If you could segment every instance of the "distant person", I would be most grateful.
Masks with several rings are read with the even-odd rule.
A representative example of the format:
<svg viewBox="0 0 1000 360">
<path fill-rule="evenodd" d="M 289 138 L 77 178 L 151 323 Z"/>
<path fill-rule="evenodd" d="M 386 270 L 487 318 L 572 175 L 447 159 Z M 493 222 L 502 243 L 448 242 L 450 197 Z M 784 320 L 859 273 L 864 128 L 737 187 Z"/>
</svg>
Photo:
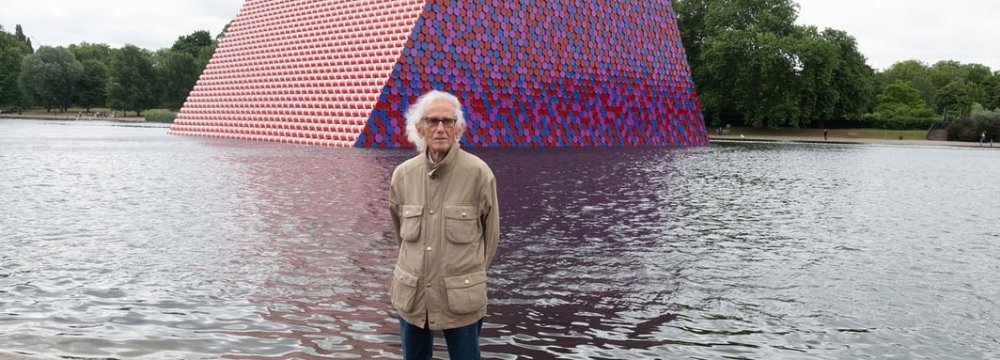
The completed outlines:
<svg viewBox="0 0 1000 360">
<path fill-rule="evenodd" d="M 825 142 L 828 138 L 828 131 L 829 130 L 825 129 L 823 131 L 823 135 Z"/>
<path fill-rule="evenodd" d="M 981 134 L 980 146 L 982 147 L 987 141 L 986 133 L 984 130 Z"/>
<path fill-rule="evenodd" d="M 443 330 L 450 358 L 456 360 L 480 359 L 479 337 L 487 305 L 487 272 L 496 253 L 499 240 L 499 211 L 494 174 L 484 161 L 460 149 L 459 141 L 466 127 L 460 102 L 453 94 L 432 90 L 418 99 L 406 112 L 407 136 L 420 154 L 397 166 L 392 175 L 389 198 L 389 209 L 398 243 L 398 258 L 394 268 L 391 289 L 391 303 L 398 310 L 404 360 L 431 359 L 433 354 L 433 330 Z"/>
</svg>

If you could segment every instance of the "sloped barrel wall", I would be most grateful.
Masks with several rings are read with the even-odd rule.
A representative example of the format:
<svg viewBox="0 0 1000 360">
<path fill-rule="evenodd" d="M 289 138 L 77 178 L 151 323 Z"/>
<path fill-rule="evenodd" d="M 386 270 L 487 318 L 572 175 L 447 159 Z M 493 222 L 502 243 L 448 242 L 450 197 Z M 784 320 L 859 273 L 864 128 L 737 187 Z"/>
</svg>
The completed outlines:
<svg viewBox="0 0 1000 360">
<path fill-rule="evenodd" d="M 388 147 L 408 146 L 402 113 L 421 94 L 433 88 L 456 93 L 466 106 L 468 131 L 463 142 L 468 146 L 686 146 L 707 144 L 707 137 L 670 1 L 411 1 L 247 0 L 172 127 L 172 133 L 335 146 Z"/>
</svg>

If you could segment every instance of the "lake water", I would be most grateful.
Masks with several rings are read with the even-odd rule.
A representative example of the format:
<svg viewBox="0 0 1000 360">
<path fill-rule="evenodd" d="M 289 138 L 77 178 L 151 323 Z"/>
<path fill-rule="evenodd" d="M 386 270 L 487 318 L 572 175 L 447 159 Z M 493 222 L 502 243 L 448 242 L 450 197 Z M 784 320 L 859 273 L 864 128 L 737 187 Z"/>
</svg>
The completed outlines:
<svg viewBox="0 0 1000 360">
<path fill-rule="evenodd" d="M 484 356 L 502 359 L 823 359 L 899 358 L 968 359 L 1000 358 L 1000 151 L 972 148 L 732 143 L 685 149 L 474 149 L 496 172 L 502 213 L 501 247 L 491 272 L 489 313 L 483 331 Z M 0 137 L 0 352 L 73 358 L 399 358 L 398 329 L 386 292 L 396 252 L 386 208 L 388 181 L 394 166 L 415 154 L 410 150 L 327 149 L 167 135 L 163 125 L 1 120 Z"/>
</svg>

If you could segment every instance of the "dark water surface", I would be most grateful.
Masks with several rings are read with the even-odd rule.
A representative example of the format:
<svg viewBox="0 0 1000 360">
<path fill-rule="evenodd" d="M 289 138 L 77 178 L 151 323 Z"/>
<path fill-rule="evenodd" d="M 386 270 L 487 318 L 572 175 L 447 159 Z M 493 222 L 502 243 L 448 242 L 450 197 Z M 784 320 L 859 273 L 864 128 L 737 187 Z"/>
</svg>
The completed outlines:
<svg viewBox="0 0 1000 360">
<path fill-rule="evenodd" d="M 723 144 L 691 149 L 474 149 L 497 173 L 502 214 L 501 247 L 491 272 L 490 306 L 482 341 L 486 357 L 505 359 L 835 359 L 894 358 L 973 359 L 1000 358 L 1000 151 L 955 148 L 766 144 Z M 5 120 L 0 121 L 0 351 L 71 358 L 399 358 L 398 331 L 386 290 L 396 253 L 386 209 L 387 186 L 392 168 L 414 152 L 311 148 L 166 135 L 166 126 Z"/>
</svg>

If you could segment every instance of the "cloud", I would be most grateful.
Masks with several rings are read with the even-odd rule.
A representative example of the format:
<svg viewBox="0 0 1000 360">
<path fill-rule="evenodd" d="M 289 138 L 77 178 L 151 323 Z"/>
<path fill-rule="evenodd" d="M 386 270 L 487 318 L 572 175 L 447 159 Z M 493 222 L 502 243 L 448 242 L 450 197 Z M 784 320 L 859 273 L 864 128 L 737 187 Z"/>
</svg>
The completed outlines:
<svg viewBox="0 0 1000 360">
<path fill-rule="evenodd" d="M 869 64 L 878 69 L 884 69 L 899 61 L 915 59 L 931 64 L 943 60 L 954 60 L 966 63 L 977 63 L 989 66 L 995 71 L 1000 70 L 1000 47 L 995 46 L 1000 40 L 1000 31 L 990 30 L 1000 14 L 1000 1 L 958 0 L 946 2 L 929 1 L 873 0 L 799 0 L 800 8 L 799 23 L 834 28 L 846 31 L 858 39 L 859 49 L 869 60 Z"/>
<path fill-rule="evenodd" d="M 857 38 L 860 50 L 875 68 L 882 69 L 902 60 L 917 59 L 930 64 L 942 60 L 955 60 L 968 63 L 980 63 L 1000 71 L 1000 31 L 994 31 L 995 18 L 1000 17 L 1000 1 L 954 0 L 949 2 L 888 0 L 796 0 L 800 5 L 799 23 L 844 30 Z M 3 0 L 3 10 L 0 14 L 0 25 L 12 32 L 16 24 L 21 24 L 34 45 L 63 46 L 80 42 L 105 43 L 115 47 L 130 43 L 151 50 L 169 47 L 180 36 L 207 29 L 214 37 L 235 16 L 243 4 L 242 0 L 11 0 Z"/>
<path fill-rule="evenodd" d="M 101 0 L 79 1 L 57 0 L 4 0 L 3 10 L 0 14 L 0 23 L 7 31 L 12 32 L 16 24 L 21 24 L 26 35 L 31 38 L 33 45 L 62 46 L 84 42 L 109 44 L 115 48 L 129 43 L 151 50 L 170 47 L 178 37 L 200 30 L 208 30 L 214 37 L 236 15 L 242 5 L 243 0 L 213 0 L 209 1 L 187 0 L 158 1 L 154 0 Z"/>
</svg>

